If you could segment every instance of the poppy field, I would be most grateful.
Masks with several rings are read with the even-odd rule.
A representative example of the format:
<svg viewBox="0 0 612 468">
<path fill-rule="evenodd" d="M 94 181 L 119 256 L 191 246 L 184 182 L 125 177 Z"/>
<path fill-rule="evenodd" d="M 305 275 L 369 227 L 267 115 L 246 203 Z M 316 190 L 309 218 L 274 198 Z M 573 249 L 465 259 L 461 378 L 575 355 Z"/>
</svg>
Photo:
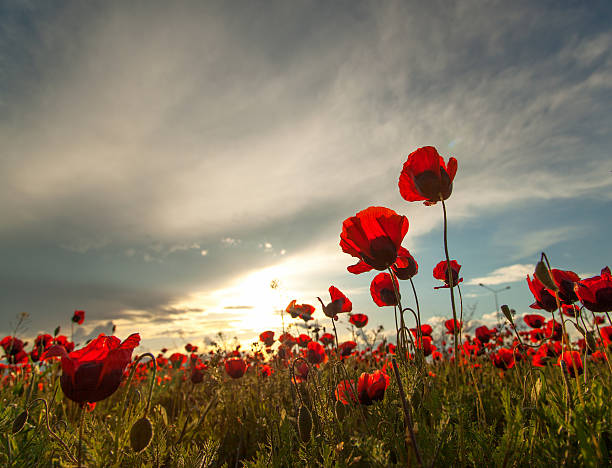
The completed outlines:
<svg viewBox="0 0 612 468">
<path fill-rule="evenodd" d="M 424 202 L 443 225 L 439 262 L 431 273 L 419 271 L 418 254 L 401 246 L 409 231 L 408 217 L 374 204 L 342 222 L 339 247 L 347 256 L 347 275 L 359 275 L 369 287 L 373 303 L 394 318 L 395 329 L 388 332 L 354 308 L 349 294 L 332 284 L 316 298 L 294 298 L 282 312 L 282 329 L 261 331 L 250 347 L 221 341 L 205 348 L 188 342 L 183 349 L 136 354 L 141 338 L 137 329 L 122 337 L 101 335 L 86 343 L 76 343 L 58 327 L 27 342 L 18 330 L 0 340 L 0 467 L 267 467 L 322 466 L 326 467 L 447 466 L 467 467 L 576 466 L 603 467 L 612 465 L 612 277 L 609 266 L 593 265 L 601 274 L 584 279 L 543 252 L 523 285 L 533 294 L 532 311 L 515 310 L 511 304 L 501 306 L 499 326 L 472 328 L 464 317 L 461 265 L 470 261 L 449 250 L 447 206 L 459 164 L 452 156 L 446 161 L 433 146 L 413 150 L 400 170 L 398 192 L 406 202 Z M 431 275 L 430 287 L 449 297 L 445 323 L 429 325 L 412 278 L 416 275 Z M 87 320 L 86 311 L 76 310 L 71 319 L 75 327 Z M 339 339 L 339 324 L 352 330 L 351 339 Z"/>
</svg>

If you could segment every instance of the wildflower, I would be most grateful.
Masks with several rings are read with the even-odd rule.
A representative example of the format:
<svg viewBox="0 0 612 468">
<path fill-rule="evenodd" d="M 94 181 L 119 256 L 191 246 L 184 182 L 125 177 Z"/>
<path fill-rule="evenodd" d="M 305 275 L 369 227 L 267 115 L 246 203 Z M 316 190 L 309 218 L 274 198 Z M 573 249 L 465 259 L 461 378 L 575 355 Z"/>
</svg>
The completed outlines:
<svg viewBox="0 0 612 468">
<path fill-rule="evenodd" d="M 312 341 L 311 337 L 305 334 L 300 334 L 297 339 L 297 343 L 300 347 L 304 348 L 307 347 L 308 343 Z"/>
<path fill-rule="evenodd" d="M 327 357 L 324 346 L 318 342 L 312 341 L 307 344 L 307 354 L 306 354 L 308 362 L 312 364 L 319 364 L 325 361 Z"/>
<path fill-rule="evenodd" d="M 226 371 L 229 376 L 235 379 L 241 378 L 245 373 L 247 368 L 247 364 L 243 359 L 239 358 L 232 358 L 226 360 L 224 365 Z"/>
<path fill-rule="evenodd" d="M 426 205 L 433 205 L 439 201 L 448 199 L 452 192 L 452 185 L 457 169 L 457 160 L 452 157 L 448 160 L 448 166 L 433 146 L 425 146 L 411 153 L 403 166 L 398 183 L 401 196 L 408 201 L 417 201 L 424 200 Z"/>
<path fill-rule="evenodd" d="M 292 318 L 297 318 L 297 317 L 301 318 L 306 322 L 312 319 L 312 315 L 315 311 L 315 307 L 309 304 L 297 304 L 296 300 L 292 300 L 286 309 L 286 312 L 290 314 Z"/>
<path fill-rule="evenodd" d="M 80 325 L 82 325 L 84 321 L 85 313 L 85 311 L 81 310 L 75 310 L 72 318 L 71 321 Z"/>
<path fill-rule="evenodd" d="M 450 288 L 450 281 L 448 273 L 447 262 L 445 261 L 440 261 L 436 266 L 433 271 L 433 277 L 442 281 L 446 284 L 444 286 L 434 287 L 434 289 L 446 288 Z M 462 266 L 456 261 L 451 259 L 450 264 L 450 269 L 452 273 L 452 283 L 453 287 L 457 286 L 461 282 L 463 281 L 463 278 L 459 278 L 459 272 Z"/>
<path fill-rule="evenodd" d="M 379 307 L 390 306 L 394 306 L 398 304 L 398 302 L 395 291 L 399 291 L 399 286 L 396 279 L 392 279 L 390 273 L 379 273 L 373 280 L 370 287 L 371 296 L 374 301 Z"/>
<path fill-rule="evenodd" d="M 384 270 L 392 265 L 396 260 L 402 241 L 408 230 L 409 223 L 407 218 L 390 209 L 382 207 L 370 207 L 343 221 L 343 228 L 340 238 L 340 245 L 343 251 L 357 258 L 376 270 Z"/>
<path fill-rule="evenodd" d="M 101 334 L 82 349 L 67 353 L 65 348 L 59 344 L 48 349 L 41 359 L 56 356 L 61 356 L 62 375 L 60 381 L 60 385 L 66 397 L 80 404 L 97 402 L 109 397 L 117 390 L 121 382 L 125 369 L 131 361 L 133 351 L 140 343 L 140 335 L 136 332 L 122 342 L 117 337 Z"/>
<path fill-rule="evenodd" d="M 527 275 L 528 286 L 536 301 L 529 306 L 534 309 L 542 309 L 551 312 L 555 311 L 557 308 L 557 302 L 555 296 L 542 284 L 538 278 L 534 275 L 533 280 Z"/>
<path fill-rule="evenodd" d="M 344 380 L 339 383 L 336 388 L 335 393 L 336 399 L 346 405 L 350 404 L 351 399 L 355 404 L 359 401 L 356 396 L 353 389 L 354 384 L 354 380 Z"/>
<path fill-rule="evenodd" d="M 368 322 L 368 316 L 364 314 L 354 314 L 350 316 L 349 322 L 358 328 L 362 328 L 366 326 Z"/>
<path fill-rule="evenodd" d="M 476 337 L 480 342 L 484 344 L 489 342 L 491 338 L 491 336 L 498 330 L 494 329 L 489 329 L 489 328 L 485 326 L 481 326 L 481 327 L 476 328 L 475 333 Z"/>
<path fill-rule="evenodd" d="M 380 370 L 376 370 L 374 373 L 370 374 L 363 372 L 358 379 L 357 389 L 358 399 L 361 404 L 366 405 L 370 405 L 374 401 L 383 400 L 385 391 L 389 384 L 390 379 L 385 373 Z"/>
<path fill-rule="evenodd" d="M 587 309 L 593 312 L 608 312 L 612 311 L 612 275 L 609 267 L 606 267 L 601 270 L 601 275 L 585 279 L 580 281 L 575 284 L 575 291 L 577 296 Z"/>
<path fill-rule="evenodd" d="M 323 311 L 326 316 L 335 320 L 338 320 L 337 314 L 345 312 L 351 312 L 352 308 L 352 304 L 350 300 L 337 288 L 333 286 L 330 286 L 329 290 L 331 301 L 328 305 L 325 305 L 319 296 L 318 299 L 322 306 Z"/>
<path fill-rule="evenodd" d="M 553 280 L 558 289 L 558 293 L 560 301 L 566 304 L 570 304 L 578 300 L 578 298 L 574 290 L 575 284 L 580 281 L 579 275 L 571 271 L 567 271 L 556 269 L 552 269 L 550 272 Z"/>
<path fill-rule="evenodd" d="M 271 347 L 273 344 L 275 340 L 274 339 L 274 332 L 272 331 L 264 331 L 266 332 L 262 332 L 259 336 L 260 341 L 264 343 L 266 347 Z"/>
<path fill-rule="evenodd" d="M 541 328 L 544 324 L 546 320 L 545 317 L 542 316 L 538 314 L 528 314 L 523 317 L 523 319 L 528 326 L 532 328 Z"/>
<path fill-rule="evenodd" d="M 515 358 L 513 350 L 506 348 L 499 348 L 496 353 L 492 355 L 492 359 L 494 366 L 504 371 L 514 367 L 515 363 Z"/>
<path fill-rule="evenodd" d="M 333 344 L 333 343 L 335 340 L 335 336 L 329 333 L 324 333 L 318 340 L 326 346 Z"/>
<path fill-rule="evenodd" d="M 446 333 L 450 335 L 454 335 L 456 329 L 458 334 L 459 333 L 462 327 L 462 323 L 457 320 L 450 319 L 445 321 L 445 327 L 448 331 Z"/>
<path fill-rule="evenodd" d="M 561 366 L 562 360 L 565 364 L 565 371 L 572 377 L 576 377 L 583 373 L 583 366 L 580 353 L 577 351 L 573 351 L 565 350 L 561 355 L 558 360 L 557 365 Z"/>
<path fill-rule="evenodd" d="M 353 341 L 348 341 L 341 343 L 338 348 L 340 354 L 343 358 L 351 355 L 353 351 L 356 347 L 357 343 Z"/>
</svg>

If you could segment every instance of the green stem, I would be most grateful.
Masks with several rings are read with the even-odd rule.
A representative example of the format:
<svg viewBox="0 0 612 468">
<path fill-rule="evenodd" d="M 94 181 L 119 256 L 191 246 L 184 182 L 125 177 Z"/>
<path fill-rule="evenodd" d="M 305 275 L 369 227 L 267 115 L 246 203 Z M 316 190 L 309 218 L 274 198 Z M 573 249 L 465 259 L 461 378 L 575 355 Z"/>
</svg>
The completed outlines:
<svg viewBox="0 0 612 468">
<path fill-rule="evenodd" d="M 448 250 L 448 228 L 447 213 L 444 200 L 441 195 L 440 197 L 442 202 L 444 223 L 443 233 L 444 247 L 447 264 L 447 277 L 449 284 L 450 293 L 454 324 L 453 328 L 455 363 L 455 369 L 458 369 L 458 349 L 457 316 L 454 295 L 454 278 L 451 267 L 450 258 Z"/>
</svg>

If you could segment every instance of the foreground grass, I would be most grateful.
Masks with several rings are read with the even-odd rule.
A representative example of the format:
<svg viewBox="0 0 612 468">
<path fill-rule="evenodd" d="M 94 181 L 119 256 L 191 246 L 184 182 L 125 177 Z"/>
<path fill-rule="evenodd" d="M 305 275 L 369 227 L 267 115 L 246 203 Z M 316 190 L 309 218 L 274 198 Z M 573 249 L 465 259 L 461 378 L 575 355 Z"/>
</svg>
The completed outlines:
<svg viewBox="0 0 612 468">
<path fill-rule="evenodd" d="M 272 363 L 275 373 L 265 378 L 254 365 L 242 379 L 230 380 L 220 366 L 210 365 L 201 384 L 192 384 L 187 369 L 160 368 L 147 417 L 153 425 L 153 437 L 145 450 L 136 454 L 131 446 L 130 429 L 144 415 L 152 372 L 138 373 L 126 398 L 126 385 L 83 417 L 82 456 L 84 466 L 165 467 L 244 466 L 250 467 L 325 466 L 419 466 L 409 438 L 396 379 L 389 368 L 391 380 L 383 400 L 369 406 L 337 404 L 333 389 L 347 375 L 355 380 L 361 372 L 383 367 L 384 362 L 375 363 L 373 357 L 358 359 L 350 357 L 343 368 L 334 359 L 317 369 L 312 367 L 307 381 L 292 384 L 290 370 L 281 360 Z M 473 369 L 447 362 L 426 365 L 422 370 L 409 361 L 399 366 L 414 426 L 415 437 L 425 466 L 609 466 L 612 454 L 611 389 L 610 374 L 605 364 L 591 364 L 588 379 L 564 379 L 560 367 L 534 368 L 523 362 L 504 373 L 495 368 L 485 356 L 472 361 Z M 42 371 L 18 378 L 1 390 L 0 422 L 2 431 L 0 467 L 73 466 L 79 443 L 80 407 L 62 396 L 56 364 Z M 30 407 L 27 422 L 21 431 L 12 435 L 16 418 L 23 411 L 27 400 Z M 43 398 L 49 403 L 49 427 L 67 447 L 63 448 L 46 427 Z M 298 427 L 298 412 L 309 413 L 313 428 Z M 115 452 L 116 433 L 120 447 Z M 40 389 L 38 383 L 48 382 Z"/>
</svg>

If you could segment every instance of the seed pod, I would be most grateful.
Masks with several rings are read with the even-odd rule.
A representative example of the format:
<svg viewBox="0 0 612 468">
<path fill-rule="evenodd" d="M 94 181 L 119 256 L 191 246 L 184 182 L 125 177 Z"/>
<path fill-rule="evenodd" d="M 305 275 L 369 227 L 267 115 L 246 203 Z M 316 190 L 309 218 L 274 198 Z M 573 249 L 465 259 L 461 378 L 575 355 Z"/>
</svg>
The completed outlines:
<svg viewBox="0 0 612 468">
<path fill-rule="evenodd" d="M 152 425 L 150 421 L 147 417 L 143 417 L 137 421 L 132 427 L 130 434 L 130 441 L 132 450 L 137 453 L 141 452 L 146 449 L 150 442 L 152 438 L 153 434 L 153 429 Z"/>
<path fill-rule="evenodd" d="M 298 425 L 299 435 L 302 442 L 307 443 L 310 439 L 311 434 L 312 430 L 312 417 L 307 407 L 301 406 L 298 412 Z"/>
<path fill-rule="evenodd" d="M 545 287 L 554 291 L 558 291 L 559 290 L 557 286 L 553 280 L 547 267 L 544 262 L 540 260 L 536 266 L 535 275 L 538 279 Z"/>
<path fill-rule="evenodd" d="M 508 321 L 512 324 L 514 324 L 513 317 L 511 311 L 508 306 L 509 305 L 503 305 L 501 306 L 501 310 L 504 315 Z"/>
<path fill-rule="evenodd" d="M 586 343 L 588 347 L 591 351 L 595 351 L 597 347 L 597 345 L 596 341 L 594 337 L 594 331 L 590 331 L 586 333 Z"/>
<path fill-rule="evenodd" d="M 11 431 L 13 435 L 16 434 L 22 430 L 26 423 L 28 418 L 28 410 L 26 409 L 16 417 L 13 422 Z"/>
<path fill-rule="evenodd" d="M 336 400 L 334 409 L 336 417 L 340 423 L 343 420 L 346 414 L 346 408 L 344 404 L 339 400 Z"/>
</svg>

